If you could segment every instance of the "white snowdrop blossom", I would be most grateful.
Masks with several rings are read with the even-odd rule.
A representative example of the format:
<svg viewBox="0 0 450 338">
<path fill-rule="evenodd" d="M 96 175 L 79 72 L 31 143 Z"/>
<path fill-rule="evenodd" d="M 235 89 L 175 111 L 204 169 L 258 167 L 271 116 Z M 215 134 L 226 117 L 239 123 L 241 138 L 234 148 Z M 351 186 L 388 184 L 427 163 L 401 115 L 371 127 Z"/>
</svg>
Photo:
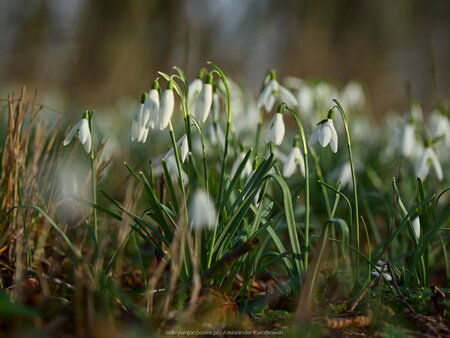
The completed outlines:
<svg viewBox="0 0 450 338">
<path fill-rule="evenodd" d="M 211 109 L 213 98 L 212 75 L 208 74 L 205 84 L 204 84 L 200 93 L 196 101 L 195 110 L 195 117 L 198 122 L 204 123 L 209 115 Z"/>
<path fill-rule="evenodd" d="M 304 158 L 298 145 L 299 144 L 295 144 L 292 148 L 290 153 L 287 157 L 283 164 L 283 173 L 282 171 L 283 176 L 287 178 L 292 176 L 294 173 L 297 167 L 299 168 L 301 173 L 304 178 L 305 176 L 305 167 Z"/>
<path fill-rule="evenodd" d="M 352 189 L 353 187 L 352 175 L 351 166 L 350 162 L 346 162 L 339 170 L 338 176 L 339 180 L 340 181 L 342 186 L 347 186 Z"/>
<path fill-rule="evenodd" d="M 423 152 L 418 161 L 416 165 L 415 172 L 417 177 L 419 177 L 422 181 L 425 180 L 428 175 L 431 166 L 432 166 L 437 177 L 439 181 L 443 181 L 443 171 L 439 160 L 431 146 L 432 145 L 428 145 L 428 146 L 424 148 Z"/>
<path fill-rule="evenodd" d="M 197 189 L 191 198 L 189 206 L 189 214 L 190 222 L 192 226 L 195 230 L 200 230 L 206 227 L 206 228 L 213 229 L 216 223 L 216 209 L 213 201 L 209 195 L 203 190 Z"/>
<path fill-rule="evenodd" d="M 158 83 L 155 81 L 146 98 L 144 104 L 141 125 L 145 126 L 145 128 L 149 128 L 154 129 L 158 124 L 158 117 L 160 105 L 160 102 L 158 90 Z"/>
<path fill-rule="evenodd" d="M 265 141 L 267 143 L 272 143 L 276 145 L 280 145 L 282 143 L 285 133 L 285 127 L 282 113 L 281 112 L 277 112 L 272 119 L 269 125 L 269 127 L 267 131 L 266 130 Z"/>
<path fill-rule="evenodd" d="M 134 112 L 133 117 L 132 123 L 131 138 L 132 142 L 136 140 L 139 142 L 145 143 L 148 133 L 148 128 L 144 125 L 146 125 L 145 118 L 143 117 L 144 113 L 144 103 L 148 94 L 144 93 L 141 97 L 141 101 L 140 103 Z"/>
<path fill-rule="evenodd" d="M 269 73 L 270 80 L 261 92 L 258 99 L 257 105 L 260 110 L 263 106 L 267 112 L 271 111 L 277 99 L 282 103 L 283 102 L 290 107 L 293 108 L 297 106 L 297 100 L 293 94 L 286 88 L 279 84 L 275 77 L 274 71 Z"/>
<path fill-rule="evenodd" d="M 164 130 L 168 125 L 172 116 L 174 109 L 174 98 L 173 85 L 172 81 L 173 80 L 169 81 L 167 89 L 164 91 L 163 96 L 160 103 L 160 107 L 158 117 L 160 130 Z"/>
<path fill-rule="evenodd" d="M 334 126 L 332 118 L 328 118 L 318 123 L 314 129 L 309 141 L 309 146 L 314 145 L 318 140 L 322 147 L 326 147 L 330 143 L 331 150 L 336 153 L 338 149 L 338 138 L 336 130 Z"/>
<path fill-rule="evenodd" d="M 408 157 L 414 157 L 415 153 L 417 149 L 417 142 L 415 134 L 415 126 L 413 122 L 412 121 L 408 121 L 404 126 L 402 133 L 401 144 L 401 149 L 403 156 Z"/>
<path fill-rule="evenodd" d="M 244 159 L 246 154 L 242 152 L 241 152 L 234 162 L 231 171 L 231 177 L 234 177 L 239 167 L 242 163 Z M 241 177 L 248 177 L 252 171 L 252 167 L 250 159 L 249 161 L 248 159 L 241 173 Z"/>
<path fill-rule="evenodd" d="M 381 274 L 385 280 L 389 282 L 392 281 L 392 277 L 387 271 L 387 264 L 384 262 L 380 260 L 379 260 L 376 265 L 374 271 L 371 273 L 374 277 L 379 278 Z"/>
<path fill-rule="evenodd" d="M 90 153 L 92 145 L 92 138 L 89 126 L 89 114 L 90 113 L 86 112 L 81 120 L 70 129 L 63 142 L 63 147 L 70 143 L 75 134 L 77 133 L 78 138 L 84 149 L 86 153 Z"/>
<path fill-rule="evenodd" d="M 430 122 L 430 136 L 433 138 L 443 137 L 444 143 L 446 146 L 450 146 L 450 122 L 447 116 L 438 111 L 434 111 L 431 115 Z"/>
<path fill-rule="evenodd" d="M 187 136 L 185 133 L 176 143 L 177 148 L 181 148 L 179 153 L 181 162 L 184 163 L 186 159 L 189 152 L 189 148 Z M 174 149 L 172 148 L 171 147 L 164 157 L 164 159 L 168 160 L 169 158 L 174 157 Z"/>
<path fill-rule="evenodd" d="M 421 227 L 420 220 L 419 216 L 416 216 L 412 222 L 412 225 L 415 236 L 418 240 L 420 237 L 420 233 Z"/>
</svg>

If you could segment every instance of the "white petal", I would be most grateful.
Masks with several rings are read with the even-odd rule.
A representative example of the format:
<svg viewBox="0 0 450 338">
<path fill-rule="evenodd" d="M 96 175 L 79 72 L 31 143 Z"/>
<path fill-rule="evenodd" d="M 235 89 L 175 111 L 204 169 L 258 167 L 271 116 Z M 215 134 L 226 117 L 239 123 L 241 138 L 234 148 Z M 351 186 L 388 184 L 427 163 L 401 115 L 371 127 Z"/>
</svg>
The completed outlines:
<svg viewBox="0 0 450 338">
<path fill-rule="evenodd" d="M 432 164 L 437 178 L 438 178 L 439 181 L 442 181 L 443 177 L 443 173 L 442 168 L 440 162 L 432 148 L 429 148 L 429 151 L 428 158 L 431 159 Z"/>
<path fill-rule="evenodd" d="M 201 93 L 200 93 L 196 102 L 195 111 L 195 116 L 196 120 L 202 123 L 204 123 L 206 120 L 208 116 L 211 109 L 213 94 L 212 84 L 205 84 L 202 89 Z"/>
<path fill-rule="evenodd" d="M 84 144 L 90 134 L 89 125 L 88 120 L 83 118 L 81 121 L 80 127 L 79 128 L 78 137 L 81 144 Z"/>
<path fill-rule="evenodd" d="M 265 105 L 264 106 L 267 112 L 273 111 L 272 110 L 275 103 L 275 97 L 274 95 L 270 95 L 266 101 Z"/>
<path fill-rule="evenodd" d="M 427 149 L 423 152 L 423 153 L 418 162 L 415 169 L 416 175 L 418 177 L 423 181 L 427 177 L 430 167 L 430 163 L 428 162 Z"/>
<path fill-rule="evenodd" d="M 261 108 L 266 105 L 266 100 L 267 102 L 268 98 L 272 93 L 272 84 L 270 81 L 265 88 L 262 91 L 259 96 L 257 104 L 258 108 L 262 109 Z"/>
<path fill-rule="evenodd" d="M 174 95 L 173 90 L 167 89 L 164 92 L 161 102 L 160 106 L 159 117 L 160 130 L 161 130 L 165 129 L 168 125 L 172 116 L 174 108 Z"/>
<path fill-rule="evenodd" d="M 315 127 L 308 143 L 309 146 L 311 146 L 315 144 L 319 139 L 319 135 L 321 127 L 320 125 L 316 126 Z"/>
<path fill-rule="evenodd" d="M 407 123 L 404 128 L 402 138 L 402 153 L 405 157 L 409 157 L 413 155 L 414 153 L 416 141 L 415 143 L 415 134 L 414 127 L 411 123 Z"/>
<path fill-rule="evenodd" d="M 420 238 L 420 233 L 421 227 L 420 220 L 419 216 L 416 216 L 412 222 L 412 226 L 413 226 L 414 233 L 417 239 Z"/>
<path fill-rule="evenodd" d="M 216 221 L 216 211 L 214 203 L 208 194 L 202 190 L 197 190 L 191 199 L 189 207 L 189 213 L 190 221 L 194 229 L 199 230 L 205 227 L 214 228 Z"/>
<path fill-rule="evenodd" d="M 284 163 L 283 168 L 283 176 L 287 178 L 291 176 L 295 172 L 296 166 L 295 156 L 293 152 L 291 151 L 290 155 Z"/>
<path fill-rule="evenodd" d="M 86 139 L 84 143 L 82 143 L 85 151 L 86 153 L 90 153 L 92 144 L 92 137 L 90 132 L 89 131 Z"/>
<path fill-rule="evenodd" d="M 196 78 L 196 79 L 192 81 L 188 88 L 188 100 L 191 101 L 196 100 L 194 99 L 198 96 L 202 89 L 203 83 L 201 79 Z"/>
<path fill-rule="evenodd" d="M 322 147 L 326 147 L 329 143 L 332 137 L 332 133 L 331 129 L 327 123 L 326 122 L 321 126 L 319 134 L 319 141 Z"/>
<path fill-rule="evenodd" d="M 72 127 L 66 136 L 63 142 L 63 146 L 65 146 L 69 143 L 70 143 L 73 137 L 78 130 L 80 126 L 82 121 L 80 121 Z"/>
<path fill-rule="evenodd" d="M 279 92 L 280 100 L 285 103 L 291 108 L 292 108 L 296 107 L 298 103 L 296 98 L 295 97 L 289 90 L 282 86 L 279 86 Z"/>
<path fill-rule="evenodd" d="M 189 152 L 189 149 L 187 136 L 186 134 L 182 136 L 181 143 L 181 160 L 184 164 L 184 162 Z"/>
<path fill-rule="evenodd" d="M 333 120 L 328 120 L 332 122 L 329 124 L 332 134 L 332 136 L 330 142 L 330 146 L 333 152 L 336 153 L 338 149 L 338 138 L 336 130 L 332 121 Z"/>
<path fill-rule="evenodd" d="M 144 127 L 141 127 L 142 134 L 140 139 L 139 141 L 143 143 L 145 143 L 148 136 L 149 129 Z"/>
</svg>

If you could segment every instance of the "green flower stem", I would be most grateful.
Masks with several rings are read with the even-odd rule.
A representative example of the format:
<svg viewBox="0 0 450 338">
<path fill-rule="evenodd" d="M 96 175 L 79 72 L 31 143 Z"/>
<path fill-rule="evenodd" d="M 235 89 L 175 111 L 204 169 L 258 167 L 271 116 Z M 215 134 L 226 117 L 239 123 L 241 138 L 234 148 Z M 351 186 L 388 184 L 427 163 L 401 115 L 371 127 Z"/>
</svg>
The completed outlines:
<svg viewBox="0 0 450 338">
<path fill-rule="evenodd" d="M 264 114 L 262 109 L 259 109 L 259 117 L 256 131 L 255 144 L 254 148 L 255 150 L 255 156 L 256 156 L 260 155 L 261 145 L 260 147 L 261 141 L 262 128 L 263 120 L 263 116 Z"/>
<path fill-rule="evenodd" d="M 228 153 L 229 138 L 230 134 L 231 126 L 231 109 L 230 94 L 229 85 L 225 75 L 221 69 L 212 62 L 206 62 L 215 69 L 211 73 L 216 72 L 224 85 L 226 93 L 226 111 L 227 117 L 225 137 L 224 151 L 222 160 L 220 180 L 217 203 L 217 207 L 221 205 L 222 194 L 224 189 L 223 185 L 226 167 L 226 161 Z M 220 207 L 218 209 L 216 221 L 216 226 L 214 227 L 213 234 L 210 244 L 210 249 L 208 253 L 208 257 L 207 268 L 210 268 L 211 266 L 214 248 L 217 235 L 217 231 L 219 219 L 220 215 L 222 211 Z"/>
<path fill-rule="evenodd" d="M 352 152 L 350 135 L 349 131 L 347 118 L 344 110 L 338 100 L 334 99 L 334 100 L 343 120 L 347 141 L 347 146 L 350 164 L 351 168 L 353 188 L 354 198 L 354 204 L 355 226 L 355 237 L 356 247 L 359 252 L 359 242 L 360 238 L 359 231 L 359 213 L 358 200 L 357 187 L 355 171 L 353 157 Z"/>
<path fill-rule="evenodd" d="M 322 171 L 320 166 L 319 159 L 313 147 L 310 150 L 314 163 L 316 171 L 316 174 L 319 180 L 320 181 L 324 181 L 324 179 Z M 331 213 L 331 207 L 329 197 L 325 187 L 321 186 L 322 194 L 323 195 L 326 208 L 328 216 L 330 217 Z"/>
<path fill-rule="evenodd" d="M 285 105 L 286 109 L 290 112 L 292 116 L 295 120 L 300 133 L 302 144 L 305 168 L 305 233 L 304 244 L 305 248 L 304 253 L 303 263 L 305 271 L 306 271 L 308 267 L 309 253 L 309 237 L 310 215 L 310 196 L 309 175 L 308 152 L 308 146 L 306 140 L 304 129 L 303 125 L 298 115 L 299 114 Z"/>
<path fill-rule="evenodd" d="M 92 182 L 92 196 L 93 204 L 97 206 L 97 184 L 95 164 L 95 154 L 94 150 L 93 139 L 92 141 L 90 155 L 91 168 Z M 93 209 L 92 207 L 93 213 L 93 222 L 94 234 L 95 242 L 98 243 L 98 226 L 97 209 L 95 206 Z M 89 114 L 89 119 L 88 117 L 89 124 L 89 128 L 91 135 L 91 139 L 92 137 L 92 112 L 93 114 L 92 110 Z"/>
</svg>

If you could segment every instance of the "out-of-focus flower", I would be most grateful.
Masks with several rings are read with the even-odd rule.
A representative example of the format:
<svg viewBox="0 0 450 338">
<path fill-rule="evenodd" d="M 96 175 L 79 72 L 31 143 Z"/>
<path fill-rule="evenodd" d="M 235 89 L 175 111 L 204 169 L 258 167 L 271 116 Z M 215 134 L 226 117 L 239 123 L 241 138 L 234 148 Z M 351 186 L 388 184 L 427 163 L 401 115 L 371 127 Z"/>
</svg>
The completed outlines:
<svg viewBox="0 0 450 338">
<path fill-rule="evenodd" d="M 90 153 L 92 145 L 92 138 L 89 126 L 89 112 L 85 112 L 82 119 L 70 129 L 63 142 L 63 147 L 70 143 L 72 139 L 77 132 L 78 138 L 84 149 L 86 153 Z"/>
<path fill-rule="evenodd" d="M 304 158 L 301 151 L 299 147 L 299 140 L 297 137 L 294 141 L 293 147 L 292 147 L 291 151 L 284 162 L 283 163 L 283 176 L 287 178 L 293 175 L 297 167 L 299 168 L 301 173 L 304 178 L 305 174 L 305 167 Z"/>
<path fill-rule="evenodd" d="M 266 143 L 272 143 L 276 145 L 280 145 L 282 143 L 285 133 L 285 127 L 282 112 L 278 111 L 274 116 L 271 121 L 269 125 L 269 127 L 266 133 L 265 139 Z"/>
<path fill-rule="evenodd" d="M 160 130 L 164 130 L 168 125 L 172 116 L 174 109 L 174 100 L 173 83 L 171 79 L 168 83 L 168 86 L 164 93 L 160 103 L 159 117 L 158 118 L 159 120 Z"/>
<path fill-rule="evenodd" d="M 195 230 L 200 230 L 206 227 L 206 228 L 213 229 L 216 224 L 216 209 L 214 203 L 209 195 L 205 191 L 201 189 L 197 189 L 193 195 L 190 201 L 189 208 L 189 216 L 190 222 Z"/>
<path fill-rule="evenodd" d="M 376 265 L 374 271 L 371 273 L 374 277 L 379 278 L 381 274 L 384 279 L 389 282 L 392 281 L 392 276 L 387 272 L 387 264 L 384 262 L 380 260 L 379 260 Z"/>
<path fill-rule="evenodd" d="M 413 230 L 416 238 L 418 239 L 420 238 L 421 228 L 420 220 L 419 216 L 416 216 L 412 222 Z"/>
<path fill-rule="evenodd" d="M 364 90 L 360 83 L 355 81 L 349 81 L 344 88 L 341 95 L 342 97 L 343 105 L 350 107 L 354 109 L 360 109 L 364 107 L 365 103 L 365 97 Z"/>
<path fill-rule="evenodd" d="M 186 159 L 189 152 L 189 148 L 187 136 L 185 133 L 176 143 L 177 148 L 180 148 L 180 153 L 179 151 L 180 156 L 180 160 L 184 163 Z M 174 156 L 174 149 L 172 148 L 171 147 L 164 157 L 166 160 L 171 157 Z"/>
<path fill-rule="evenodd" d="M 314 129 L 309 141 L 309 146 L 314 145 L 318 140 L 322 147 L 326 147 L 330 143 L 331 150 L 336 154 L 338 147 L 338 138 L 336 130 L 334 126 L 333 121 L 330 114 L 333 114 L 329 112 L 329 117 L 326 119 L 318 123 Z"/>
<path fill-rule="evenodd" d="M 267 112 L 271 111 L 277 98 L 281 103 L 286 103 L 289 107 L 293 108 L 297 106 L 297 100 L 293 94 L 286 88 L 279 84 L 276 78 L 275 72 L 271 71 L 269 74 L 269 81 L 261 92 L 259 96 L 257 105 L 260 110 L 263 106 Z"/>
<path fill-rule="evenodd" d="M 205 84 L 204 84 L 200 93 L 196 101 L 195 110 L 195 117 L 198 122 L 204 123 L 206 120 L 210 112 L 213 98 L 212 75 L 209 73 L 206 78 Z"/>
<path fill-rule="evenodd" d="M 446 146 L 450 146 L 450 122 L 447 116 L 439 111 L 435 111 L 431 114 L 430 123 L 430 136 L 433 138 L 443 137 L 444 143 Z"/>
<path fill-rule="evenodd" d="M 188 97 L 189 103 L 191 107 L 195 107 L 195 103 L 197 98 L 201 91 L 203 86 L 203 79 L 205 75 L 206 71 L 206 69 L 202 68 L 199 72 L 196 79 L 191 82 L 188 87 Z"/>
<path fill-rule="evenodd" d="M 424 148 L 423 152 L 418 161 L 415 168 L 416 176 L 420 178 L 423 182 L 427 176 L 429 172 L 431 166 L 432 166 L 437 177 L 440 182 L 443 178 L 443 173 L 442 168 L 440 162 L 430 144 L 429 144 Z"/>
</svg>

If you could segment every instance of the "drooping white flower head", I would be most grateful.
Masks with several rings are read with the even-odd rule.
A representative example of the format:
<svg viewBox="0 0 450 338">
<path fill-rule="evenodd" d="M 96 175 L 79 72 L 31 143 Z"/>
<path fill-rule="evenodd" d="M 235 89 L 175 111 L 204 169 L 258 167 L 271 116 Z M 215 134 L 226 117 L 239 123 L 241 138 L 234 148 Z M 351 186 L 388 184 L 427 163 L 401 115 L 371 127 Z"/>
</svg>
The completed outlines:
<svg viewBox="0 0 450 338">
<path fill-rule="evenodd" d="M 443 137 L 444 143 L 446 146 L 450 146 L 450 123 L 449 118 L 440 111 L 436 110 L 437 111 L 432 112 L 430 120 L 430 134 L 431 138 Z"/>
<path fill-rule="evenodd" d="M 285 133 L 285 127 L 282 113 L 279 108 L 279 110 L 273 117 L 266 132 L 265 138 L 265 142 L 268 143 L 272 143 L 275 145 L 279 145 L 282 143 Z"/>
<path fill-rule="evenodd" d="M 297 167 L 299 168 L 301 173 L 304 178 L 305 176 L 305 167 L 304 158 L 299 147 L 299 140 L 297 137 L 294 141 L 294 143 L 290 153 L 287 157 L 283 163 L 283 176 L 287 178 L 293 175 Z"/>
<path fill-rule="evenodd" d="M 237 157 L 234 162 L 231 171 L 231 177 L 233 178 L 235 175 L 239 167 L 242 163 L 246 155 L 243 151 Z M 241 177 L 248 177 L 252 171 L 252 165 L 250 160 L 247 160 L 247 161 L 241 173 Z"/>
<path fill-rule="evenodd" d="M 142 94 L 140 103 L 134 112 L 133 117 L 132 124 L 131 139 L 132 141 L 136 140 L 139 142 L 145 143 L 148 133 L 148 129 L 145 125 L 144 110 L 144 103 L 147 97 L 147 93 Z"/>
<path fill-rule="evenodd" d="M 289 90 L 284 87 L 280 85 L 276 79 L 275 71 L 271 70 L 268 75 L 270 79 L 259 95 L 257 105 L 260 110 L 263 106 L 267 112 L 271 111 L 277 99 L 282 103 L 284 102 L 288 106 L 292 108 L 297 107 L 297 100 L 293 94 Z"/>
<path fill-rule="evenodd" d="M 351 81 L 346 84 L 341 94 L 344 107 L 345 105 L 354 109 L 360 109 L 364 107 L 365 103 L 365 95 L 364 90 L 362 86 L 359 82 Z"/>
<path fill-rule="evenodd" d="M 191 198 L 189 205 L 189 216 L 190 222 L 192 226 L 195 230 L 200 230 L 206 227 L 206 228 L 213 229 L 216 224 L 216 209 L 214 203 L 209 195 L 205 191 L 201 189 L 197 189 Z"/>
<path fill-rule="evenodd" d="M 195 102 L 197 97 L 200 93 L 202 89 L 203 85 L 203 79 L 205 75 L 207 69 L 203 68 L 202 68 L 199 72 L 196 79 L 195 79 L 189 84 L 188 89 L 188 98 L 190 105 L 195 106 Z"/>
<path fill-rule="evenodd" d="M 371 273 L 374 277 L 379 278 L 381 274 L 385 280 L 389 282 L 392 281 L 392 276 L 387 272 L 387 263 L 386 265 L 384 261 L 379 260 L 376 265 L 374 271 Z"/>
<path fill-rule="evenodd" d="M 149 91 L 144 103 L 141 125 L 148 129 L 149 128 L 154 129 L 158 124 L 158 117 L 160 104 L 159 93 L 158 91 L 159 85 L 156 79 L 153 83 L 152 87 Z"/>
<path fill-rule="evenodd" d="M 184 163 L 186 159 L 189 152 L 189 148 L 187 136 L 185 133 L 176 143 L 177 148 L 179 148 L 179 153 L 181 162 Z M 172 157 L 174 158 L 174 149 L 171 147 L 164 157 L 166 160 Z"/>
<path fill-rule="evenodd" d="M 422 181 L 425 180 L 428 175 L 431 166 L 432 166 L 437 177 L 440 182 L 443 178 L 443 173 L 442 168 L 440 162 L 431 146 L 431 141 L 424 149 L 423 152 L 418 161 L 416 165 L 415 172 L 417 177 L 419 177 Z"/>
<path fill-rule="evenodd" d="M 402 133 L 401 144 L 401 149 L 403 156 L 408 157 L 414 157 L 415 152 L 418 148 L 416 147 L 418 143 L 415 134 L 415 126 L 413 122 L 412 121 L 408 121 L 404 126 Z"/>
<path fill-rule="evenodd" d="M 174 110 L 174 106 L 175 102 L 173 88 L 173 82 L 171 79 L 168 83 L 167 89 L 164 91 L 163 96 L 160 103 L 160 107 L 158 116 L 159 122 L 160 130 L 164 130 L 168 125 L 172 116 Z"/>
<path fill-rule="evenodd" d="M 84 149 L 86 153 L 90 153 L 92 146 L 92 138 L 89 126 L 90 113 L 87 110 L 84 114 L 82 119 L 70 129 L 63 142 L 63 147 L 70 143 L 72 139 L 77 132 L 78 138 Z"/>
<path fill-rule="evenodd" d="M 314 145 L 318 140 L 322 147 L 326 147 L 330 143 L 331 150 L 336 154 L 338 147 L 338 138 L 337 133 L 332 120 L 333 109 L 331 109 L 328 115 L 328 118 L 318 123 L 314 129 L 309 141 L 309 146 Z"/>
<path fill-rule="evenodd" d="M 204 123 L 209 115 L 211 109 L 213 98 L 213 93 L 212 80 L 213 78 L 211 72 L 206 76 L 206 80 L 198 97 L 196 101 L 195 110 L 195 117 L 198 122 Z"/>
</svg>

